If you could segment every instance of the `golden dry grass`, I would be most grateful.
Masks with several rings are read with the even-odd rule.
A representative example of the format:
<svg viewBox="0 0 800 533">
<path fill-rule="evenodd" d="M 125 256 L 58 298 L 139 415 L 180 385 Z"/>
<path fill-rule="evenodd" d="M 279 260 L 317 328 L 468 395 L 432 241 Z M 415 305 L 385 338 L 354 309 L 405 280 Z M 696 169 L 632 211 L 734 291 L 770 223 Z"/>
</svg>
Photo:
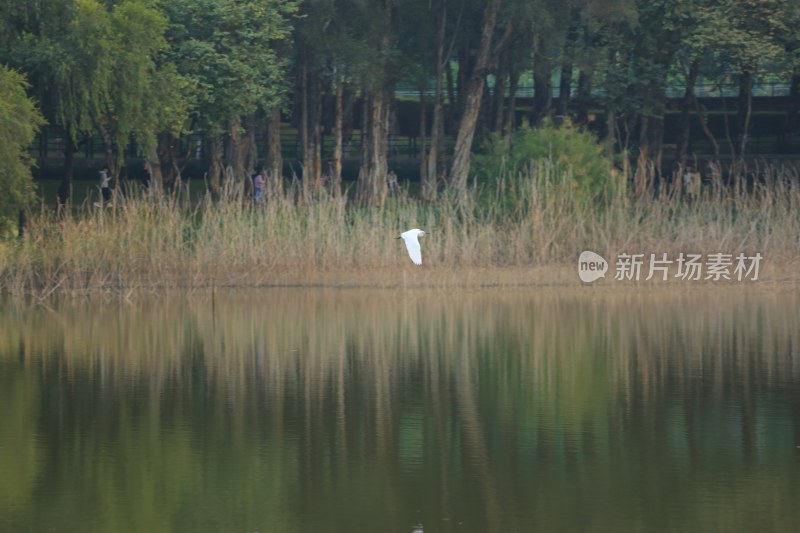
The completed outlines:
<svg viewBox="0 0 800 533">
<path fill-rule="evenodd" d="M 367 208 L 350 205 L 340 196 L 324 194 L 312 201 L 301 201 L 295 188 L 261 205 L 252 205 L 234 191 L 218 202 L 191 206 L 174 199 L 153 200 L 142 197 L 117 198 L 113 207 L 83 206 L 74 214 L 60 217 L 46 210 L 33 215 L 25 241 L 0 241 L 0 292 L 43 296 L 63 292 L 108 291 L 124 293 L 179 288 L 288 286 L 375 287 L 466 287 L 579 284 L 575 270 L 578 254 L 588 248 L 610 259 L 623 252 L 632 253 L 762 253 L 761 282 L 796 282 L 800 241 L 800 191 L 795 173 L 765 168 L 748 187 L 711 182 L 693 202 L 668 194 L 645 201 L 619 195 L 601 205 L 583 203 L 570 195 L 569 178 L 543 181 L 524 176 L 508 180 L 491 192 L 473 190 L 459 201 L 443 200 L 432 205 L 405 199 L 391 199 L 384 207 Z M 413 267 L 396 235 L 414 226 L 431 233 L 423 239 L 423 267 Z"/>
</svg>

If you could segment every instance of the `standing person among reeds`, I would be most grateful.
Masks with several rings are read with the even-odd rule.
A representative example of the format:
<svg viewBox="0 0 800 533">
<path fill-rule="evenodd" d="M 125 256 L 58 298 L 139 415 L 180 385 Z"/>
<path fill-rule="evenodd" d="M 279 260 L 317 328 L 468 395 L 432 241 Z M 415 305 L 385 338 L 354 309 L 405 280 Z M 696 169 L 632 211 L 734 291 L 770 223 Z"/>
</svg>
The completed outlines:
<svg viewBox="0 0 800 533">
<path fill-rule="evenodd" d="M 255 171 L 257 172 L 253 175 L 254 195 L 254 201 L 259 202 L 263 199 L 264 195 L 264 188 L 266 183 L 262 171 L 260 167 Z"/>
<path fill-rule="evenodd" d="M 101 190 L 102 198 L 105 203 L 111 200 L 110 181 L 109 170 L 108 165 L 104 165 L 101 169 L 99 173 L 99 186 Z"/>
</svg>

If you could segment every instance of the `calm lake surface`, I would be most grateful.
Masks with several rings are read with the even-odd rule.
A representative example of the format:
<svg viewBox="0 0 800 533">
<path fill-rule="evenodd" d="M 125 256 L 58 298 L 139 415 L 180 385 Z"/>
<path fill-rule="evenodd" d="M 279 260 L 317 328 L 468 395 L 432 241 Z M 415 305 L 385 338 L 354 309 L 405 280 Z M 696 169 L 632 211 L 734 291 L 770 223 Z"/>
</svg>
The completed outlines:
<svg viewBox="0 0 800 533">
<path fill-rule="evenodd" d="M 800 520 L 800 303 L 796 293 L 731 289 L 604 292 L 590 290 L 440 291 L 283 290 L 116 300 L 72 300 L 41 306 L 0 303 L 0 532 L 410 532 L 419 523 L 427 532 L 621 531 L 796 531 Z"/>
</svg>

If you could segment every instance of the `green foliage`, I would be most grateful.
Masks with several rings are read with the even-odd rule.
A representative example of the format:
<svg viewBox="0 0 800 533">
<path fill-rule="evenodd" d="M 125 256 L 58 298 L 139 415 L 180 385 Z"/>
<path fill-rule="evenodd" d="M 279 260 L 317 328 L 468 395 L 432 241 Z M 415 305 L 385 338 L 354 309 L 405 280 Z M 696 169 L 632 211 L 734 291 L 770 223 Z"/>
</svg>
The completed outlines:
<svg viewBox="0 0 800 533">
<path fill-rule="evenodd" d="M 182 108 L 180 93 L 175 89 L 180 86 L 180 79 L 176 76 L 172 64 L 160 65 L 156 62 L 167 46 L 164 36 L 167 26 L 167 20 L 163 13 L 157 9 L 151 0 L 128 0 L 112 6 L 109 17 L 110 35 L 107 51 L 111 61 L 110 77 L 111 89 L 97 119 L 101 126 L 115 135 L 115 145 L 124 146 L 131 133 L 135 133 L 140 147 L 145 149 L 154 145 L 155 134 L 171 127 L 173 122 L 180 120 L 169 110 Z"/>
<path fill-rule="evenodd" d="M 327 63 L 336 71 L 340 79 L 359 80 L 367 85 L 378 86 L 386 82 L 385 62 L 399 60 L 401 56 L 396 30 L 386 19 L 383 6 L 379 3 L 361 2 L 343 6 L 327 0 L 305 0 L 302 4 L 295 31 L 297 64 L 308 63 L 321 65 Z M 414 40 L 415 32 L 404 33 L 406 46 Z M 383 37 L 389 37 L 389 49 L 382 49 L 380 45 Z M 410 61 L 423 62 L 419 55 L 412 54 Z M 419 10 L 409 8 L 409 12 L 417 14 Z M 407 15 L 405 9 L 402 16 Z M 400 13 L 394 13 L 400 18 Z"/>
<path fill-rule="evenodd" d="M 50 124 L 61 126 L 74 138 L 80 131 L 93 131 L 92 117 L 108 90 L 107 76 L 108 60 L 103 48 L 107 40 L 107 18 L 104 11 L 95 0 L 53 0 L 45 3 L 29 2 L 15 3 L 14 9 L 2 10 L 9 32 L 6 36 L 7 46 L 1 50 L 0 60 L 24 73 L 31 84 L 31 90 Z"/>
<path fill-rule="evenodd" d="M 619 189 L 618 184 L 612 177 L 613 162 L 604 147 L 592 133 L 577 127 L 568 121 L 559 127 L 548 121 L 540 127 L 533 128 L 526 124 L 508 138 L 496 136 L 490 139 L 483 154 L 476 158 L 476 172 L 481 182 L 495 188 L 503 177 L 511 176 L 512 181 L 520 176 L 532 178 L 541 186 L 556 187 L 561 194 L 570 194 L 579 204 L 609 198 Z"/>
<path fill-rule="evenodd" d="M 170 23 L 166 38 L 170 45 L 168 55 L 188 84 L 187 98 L 190 103 L 190 112 L 197 121 L 200 128 L 211 134 L 220 133 L 228 122 L 253 113 L 258 109 L 269 109 L 278 102 L 284 77 L 285 59 L 277 53 L 275 43 L 290 39 L 292 27 L 288 20 L 297 12 L 297 5 L 294 1 L 175 0 L 162 5 Z"/>
<path fill-rule="evenodd" d="M 776 66 L 782 61 L 785 51 L 780 41 L 781 37 L 790 35 L 794 31 L 786 25 L 791 3 L 784 0 L 773 0 L 766 2 L 744 2 L 733 0 L 724 0 L 717 2 L 713 2 L 699 11 L 702 17 L 700 21 L 706 29 L 706 41 L 712 52 L 712 58 L 721 70 L 729 69 L 733 66 L 742 71 L 756 72 L 762 65 L 769 64 Z"/>
<path fill-rule="evenodd" d="M 26 149 L 32 142 L 39 127 L 43 124 L 44 120 L 31 99 L 27 97 L 25 90 L 28 85 L 22 75 L 0 64 L 0 236 L 12 227 L 18 210 L 26 205 L 33 198 L 33 186 L 30 168 L 33 163 Z"/>
<path fill-rule="evenodd" d="M 182 121 L 183 117 L 175 118 L 176 111 L 184 108 L 179 90 L 184 85 L 176 75 L 174 67 L 160 60 L 166 47 L 164 36 L 167 26 L 166 18 L 153 0 L 125 0 L 117 3 L 97 0 L 54 0 L 42 6 L 27 4 L 17 7 L 7 20 L 17 34 L 11 34 L 3 59 L 27 74 L 33 91 L 50 123 L 62 127 L 74 140 L 83 132 L 95 133 L 101 128 L 116 145 L 125 145 L 130 134 L 136 134 L 139 145 L 146 145 L 161 129 L 170 129 L 173 123 Z"/>
</svg>

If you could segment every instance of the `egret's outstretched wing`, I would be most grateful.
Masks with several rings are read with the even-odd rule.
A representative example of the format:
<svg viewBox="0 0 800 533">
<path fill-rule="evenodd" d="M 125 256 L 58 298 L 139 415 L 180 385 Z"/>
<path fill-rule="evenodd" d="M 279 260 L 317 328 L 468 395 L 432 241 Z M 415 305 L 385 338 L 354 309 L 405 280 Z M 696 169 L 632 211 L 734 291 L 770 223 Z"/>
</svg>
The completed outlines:
<svg viewBox="0 0 800 533">
<path fill-rule="evenodd" d="M 404 237 L 404 241 L 406 245 L 409 255 L 414 264 L 421 265 L 422 261 L 421 249 L 420 244 L 415 234 L 412 236 Z"/>
</svg>

